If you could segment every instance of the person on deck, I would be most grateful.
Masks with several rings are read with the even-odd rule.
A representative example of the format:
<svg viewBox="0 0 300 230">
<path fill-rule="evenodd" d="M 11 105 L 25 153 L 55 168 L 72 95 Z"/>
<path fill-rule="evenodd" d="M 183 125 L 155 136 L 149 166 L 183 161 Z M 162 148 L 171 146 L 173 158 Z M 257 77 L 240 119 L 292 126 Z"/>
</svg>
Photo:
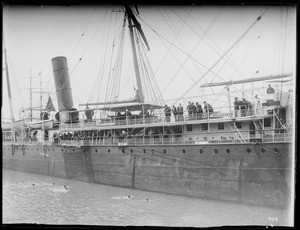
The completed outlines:
<svg viewBox="0 0 300 230">
<path fill-rule="evenodd" d="M 208 112 L 208 116 L 209 115 L 213 113 L 213 109 L 211 105 L 205 101 L 202 103 L 204 104 L 204 108 L 206 112 L 207 114 Z"/>
<path fill-rule="evenodd" d="M 236 118 L 238 115 L 238 110 L 240 110 L 241 101 L 237 99 L 239 98 L 237 97 L 235 97 L 234 106 L 235 114 L 234 114 Z"/>
<path fill-rule="evenodd" d="M 267 92 L 267 94 L 271 94 L 275 93 L 274 87 L 273 89 L 269 83 L 267 90 L 266 94 Z"/>
<path fill-rule="evenodd" d="M 174 106 L 176 105 L 173 105 L 172 110 L 175 120 L 176 122 L 178 118 L 178 112 L 176 107 Z"/>
<path fill-rule="evenodd" d="M 171 114 L 171 110 L 169 106 L 167 105 L 165 105 L 165 109 L 164 109 L 166 120 L 166 122 L 170 122 L 171 118 L 170 120 Z"/>
<path fill-rule="evenodd" d="M 179 121 L 183 121 L 183 108 L 181 104 L 181 102 L 177 108 L 178 118 Z"/>
<path fill-rule="evenodd" d="M 197 102 L 196 103 L 196 109 L 197 119 L 202 119 L 203 110 L 201 105 Z"/>
<path fill-rule="evenodd" d="M 191 120 L 193 116 L 193 111 L 192 102 L 189 101 L 187 107 L 186 108 L 188 112 L 189 119 Z"/>
</svg>

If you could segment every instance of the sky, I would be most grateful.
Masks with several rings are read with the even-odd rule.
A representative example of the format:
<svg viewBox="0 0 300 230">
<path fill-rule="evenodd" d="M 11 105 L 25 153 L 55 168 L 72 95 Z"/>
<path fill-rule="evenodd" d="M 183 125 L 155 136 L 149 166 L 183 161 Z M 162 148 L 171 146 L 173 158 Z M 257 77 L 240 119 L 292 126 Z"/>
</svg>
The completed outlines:
<svg viewBox="0 0 300 230">
<path fill-rule="evenodd" d="M 205 88 L 199 88 L 204 83 L 235 80 L 286 73 L 293 73 L 293 79 L 295 75 L 296 45 L 296 8 L 283 6 L 165 6 L 138 6 L 139 14 L 137 18 L 141 25 L 150 47 L 147 55 L 160 91 L 166 103 L 170 105 L 181 102 L 186 104 L 189 100 L 202 102 L 206 100 L 215 107 L 223 105 L 228 102 L 225 87 Z M 121 6 L 3 6 L 3 32 L 8 59 L 14 113 L 19 114 L 20 108 L 30 106 L 29 81 L 30 74 L 32 76 L 33 100 L 33 106 L 39 106 L 40 100 L 39 91 L 41 76 L 44 94 L 42 104 L 46 105 L 48 96 L 52 97 L 56 110 L 57 106 L 51 59 L 57 56 L 63 56 L 67 58 L 73 96 L 74 107 L 78 109 L 84 109 L 78 104 L 92 102 L 104 102 L 108 85 L 109 67 L 114 67 L 115 60 L 112 55 L 118 46 L 118 35 L 122 25 L 124 14 Z M 125 31 L 125 37 L 119 98 L 126 99 L 134 97 L 137 84 L 135 79 L 128 31 Z M 231 97 L 245 97 L 250 100 L 253 95 L 252 88 L 262 97 L 269 82 L 255 82 L 257 83 L 231 86 Z M 2 91 L 3 95 L 2 106 L 2 117 L 9 117 L 9 112 L 5 73 L 3 72 Z M 279 88 L 281 84 L 272 82 L 273 86 Z M 262 18 L 254 23 L 262 13 Z M 293 85 L 292 81 L 287 85 Z"/>
</svg>

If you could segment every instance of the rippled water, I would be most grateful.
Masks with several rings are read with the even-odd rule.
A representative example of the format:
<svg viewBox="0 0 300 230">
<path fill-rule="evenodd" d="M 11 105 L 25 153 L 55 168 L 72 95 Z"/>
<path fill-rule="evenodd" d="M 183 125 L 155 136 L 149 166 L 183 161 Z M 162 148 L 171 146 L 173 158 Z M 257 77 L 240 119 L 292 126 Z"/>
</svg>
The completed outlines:
<svg viewBox="0 0 300 230">
<path fill-rule="evenodd" d="M 139 226 L 143 225 L 160 226 L 190 226 L 199 227 L 233 225 L 259 225 L 268 226 L 272 225 L 293 226 L 293 214 L 285 210 L 272 209 L 235 204 L 224 202 L 209 201 L 205 200 L 136 190 L 69 180 L 7 170 L 3 170 L 3 223 L 26 223 L 49 224 L 72 224 L 95 225 L 132 225 Z"/>
</svg>

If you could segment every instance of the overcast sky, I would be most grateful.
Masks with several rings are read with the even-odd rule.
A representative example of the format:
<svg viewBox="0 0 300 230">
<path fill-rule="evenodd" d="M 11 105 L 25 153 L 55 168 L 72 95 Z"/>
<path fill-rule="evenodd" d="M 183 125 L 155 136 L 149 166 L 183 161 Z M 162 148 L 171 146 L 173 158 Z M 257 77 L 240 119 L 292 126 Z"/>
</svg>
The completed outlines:
<svg viewBox="0 0 300 230">
<path fill-rule="evenodd" d="M 166 102 L 171 104 L 179 98 L 182 103 L 191 100 L 202 102 L 206 99 L 215 105 L 226 102 L 224 87 L 209 88 L 204 90 L 200 89 L 200 85 L 209 82 L 216 82 L 295 72 L 296 12 L 294 7 L 265 6 L 253 7 L 214 6 L 210 7 L 197 6 L 193 7 L 187 6 L 139 6 L 139 19 L 151 50 L 147 54 L 160 89 Z M 5 38 L 13 96 L 14 110 L 29 106 L 29 82 L 30 70 L 33 77 L 33 87 L 35 91 L 39 91 L 39 80 L 38 73 L 42 72 L 43 84 L 43 91 L 49 92 L 57 109 L 51 59 L 57 56 L 67 56 L 73 96 L 74 107 L 79 109 L 78 103 L 104 101 L 106 90 L 108 71 L 111 55 L 113 41 L 121 27 L 124 13 L 119 11 L 122 7 L 114 6 L 78 6 L 70 7 L 56 6 L 33 7 L 25 6 L 5 6 L 3 10 L 3 31 Z M 134 96 L 135 81 L 128 33 L 126 30 L 125 39 L 123 69 L 121 75 L 120 97 L 127 99 Z M 237 96 L 242 97 L 241 89 L 253 87 L 257 89 L 266 87 L 267 83 L 260 82 L 253 84 L 241 85 L 230 88 L 234 92 L 231 97 Z M 6 83 L 7 79 L 3 78 L 3 102 L 2 113 L 3 117 L 9 117 Z M 34 93 L 33 106 L 39 106 L 39 94 Z M 97 87 L 97 93 L 93 93 L 102 75 L 102 87 Z M 252 28 L 251 26 L 264 11 L 262 18 Z M 47 94 L 43 94 L 44 106 L 47 100 Z M 245 96 L 251 99 L 251 92 L 247 91 Z M 199 83 L 187 92 L 195 82 Z M 257 92 L 262 94 L 264 89 Z M 230 47 L 236 43 L 228 53 Z"/>
</svg>

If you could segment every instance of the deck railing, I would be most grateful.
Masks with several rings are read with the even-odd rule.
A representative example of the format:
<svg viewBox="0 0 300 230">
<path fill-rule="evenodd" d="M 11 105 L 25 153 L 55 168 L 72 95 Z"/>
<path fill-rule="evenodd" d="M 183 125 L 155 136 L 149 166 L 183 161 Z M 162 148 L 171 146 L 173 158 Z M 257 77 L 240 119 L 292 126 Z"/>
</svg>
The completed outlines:
<svg viewBox="0 0 300 230">
<path fill-rule="evenodd" d="M 58 138 L 51 138 L 48 140 L 43 141 L 19 140 L 16 142 L 9 139 L 3 139 L 3 144 L 8 145 L 14 144 L 17 145 L 58 145 L 81 146 L 111 146 L 109 145 L 117 146 L 138 145 L 136 146 L 145 145 L 180 145 L 193 144 L 197 145 L 214 144 L 237 143 L 251 143 L 255 144 L 259 143 L 282 142 L 290 142 L 293 140 L 293 136 L 291 134 L 283 133 L 276 133 L 273 135 L 261 135 L 261 138 L 250 137 L 246 139 L 240 139 L 235 136 L 230 138 L 220 135 L 215 134 L 210 136 L 202 134 L 170 134 L 164 135 L 160 134 L 156 135 L 140 136 L 137 135 L 133 136 L 120 136 L 106 137 L 108 136 L 94 137 L 71 138 L 68 140 L 62 140 Z"/>
<path fill-rule="evenodd" d="M 231 112 L 225 111 L 223 107 L 221 108 L 215 108 L 214 112 L 205 112 L 197 114 L 198 113 L 191 114 L 187 111 L 183 111 L 182 115 L 180 114 L 176 116 L 172 113 L 169 120 L 162 111 L 156 111 L 155 115 L 147 116 L 138 115 L 126 116 L 111 116 L 103 117 L 99 119 L 79 120 L 79 122 L 75 122 L 61 123 L 59 127 L 63 130 L 76 129 L 80 129 L 84 130 L 85 128 L 96 127 L 98 128 L 103 127 L 119 126 L 132 125 L 142 125 L 175 122 L 183 122 L 200 120 L 204 120 L 208 121 L 212 119 L 232 118 L 247 117 L 255 115 L 265 115 L 270 113 L 270 108 L 260 107 L 259 109 L 253 108 L 244 109 L 238 110 L 234 110 Z"/>
</svg>

